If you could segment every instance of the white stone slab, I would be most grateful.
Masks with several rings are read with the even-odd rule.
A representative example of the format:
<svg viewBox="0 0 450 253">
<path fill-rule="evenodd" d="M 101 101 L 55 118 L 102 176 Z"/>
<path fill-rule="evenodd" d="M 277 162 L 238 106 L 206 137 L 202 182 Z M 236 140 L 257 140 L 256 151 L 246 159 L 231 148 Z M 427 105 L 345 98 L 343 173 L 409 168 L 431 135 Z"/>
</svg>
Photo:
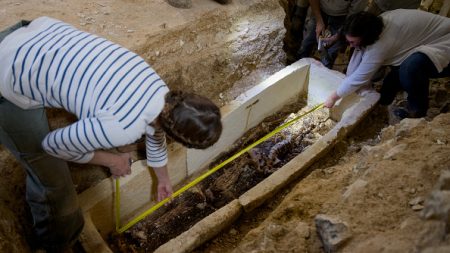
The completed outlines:
<svg viewBox="0 0 450 253">
<path fill-rule="evenodd" d="M 285 105 L 302 96 L 305 96 L 308 77 L 309 64 L 289 66 L 273 75 L 260 84 L 251 89 L 240 96 L 222 111 L 223 132 L 218 142 L 210 148 L 203 150 L 189 149 L 187 152 L 187 162 L 188 174 L 191 175 L 208 164 L 221 153 L 225 151 L 239 138 L 248 130 L 261 122 L 266 117 L 281 109 Z"/>
</svg>

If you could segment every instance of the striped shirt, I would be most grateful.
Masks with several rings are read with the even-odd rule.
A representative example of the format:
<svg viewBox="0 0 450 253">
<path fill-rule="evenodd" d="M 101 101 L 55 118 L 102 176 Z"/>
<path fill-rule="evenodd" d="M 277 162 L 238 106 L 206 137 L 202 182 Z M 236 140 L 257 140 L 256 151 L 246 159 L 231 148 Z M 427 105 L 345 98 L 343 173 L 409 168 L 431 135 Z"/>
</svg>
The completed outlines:
<svg viewBox="0 0 450 253">
<path fill-rule="evenodd" d="M 168 163 L 164 131 L 150 125 L 164 108 L 164 96 L 169 91 L 166 85 L 149 65 L 138 55 L 120 46 L 100 37 L 78 30 L 66 23 L 47 17 L 42 17 L 35 20 L 28 25 L 13 32 L 0 43 L 0 91 L 5 98 L 23 109 L 43 107 L 63 108 L 77 116 L 79 120 L 69 126 L 51 131 L 42 142 L 43 149 L 50 154 L 63 159 L 80 163 L 88 163 L 93 157 L 93 151 L 100 149 L 108 149 L 133 143 L 145 134 L 146 138 L 147 160 L 149 166 L 159 167 Z"/>
</svg>

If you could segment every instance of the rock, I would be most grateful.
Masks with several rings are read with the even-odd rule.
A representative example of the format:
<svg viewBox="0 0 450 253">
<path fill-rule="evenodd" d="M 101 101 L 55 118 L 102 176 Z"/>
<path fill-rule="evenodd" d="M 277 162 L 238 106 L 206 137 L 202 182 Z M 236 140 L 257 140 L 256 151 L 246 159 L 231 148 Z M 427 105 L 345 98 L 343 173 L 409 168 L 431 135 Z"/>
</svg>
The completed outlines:
<svg viewBox="0 0 450 253">
<path fill-rule="evenodd" d="M 369 166 L 368 166 L 366 161 L 361 161 L 361 160 L 351 168 L 354 173 L 358 173 L 357 172 L 366 170 Z"/>
<path fill-rule="evenodd" d="M 437 246 L 444 240 L 446 233 L 446 225 L 444 222 L 438 221 L 428 221 L 420 233 L 419 239 L 416 245 L 417 251 L 415 252 L 422 252 L 422 249 L 424 249 Z"/>
<path fill-rule="evenodd" d="M 433 191 L 430 196 L 426 199 L 425 203 L 425 207 L 421 213 L 421 217 L 425 219 L 441 220 L 448 224 L 450 223 L 449 219 L 450 201 L 450 191 Z"/>
<path fill-rule="evenodd" d="M 371 152 L 372 154 L 372 150 L 375 148 L 372 146 L 368 145 L 364 145 L 361 149 L 360 154 L 363 156 L 368 156 Z"/>
<path fill-rule="evenodd" d="M 447 143 L 444 141 L 439 140 L 441 139 L 437 139 L 436 142 L 438 145 L 444 145 Z"/>
<path fill-rule="evenodd" d="M 426 120 L 423 118 L 417 119 L 413 119 L 407 118 L 403 120 L 402 120 L 395 132 L 395 136 L 398 138 L 401 138 L 409 136 L 412 130 L 418 127 L 421 127 L 427 124 Z"/>
<path fill-rule="evenodd" d="M 255 229 L 249 232 L 241 241 L 241 242 L 232 252 L 240 253 L 245 252 L 303 252 L 297 249 L 303 249 L 307 246 L 306 239 L 310 237 L 310 229 L 307 223 L 299 221 L 295 221 L 285 225 L 273 223 L 268 224 L 264 229 Z"/>
<path fill-rule="evenodd" d="M 235 229 L 230 229 L 229 234 L 232 235 L 237 235 L 238 233 L 239 232 Z"/>
<path fill-rule="evenodd" d="M 415 211 L 419 211 L 423 209 L 425 207 L 423 205 L 417 204 L 413 206 L 412 205 L 412 209 Z"/>
<path fill-rule="evenodd" d="M 383 157 L 384 160 L 393 159 L 395 159 L 395 156 L 400 153 L 401 153 L 406 149 L 407 145 L 408 144 L 400 144 L 395 146 L 388 151 L 386 153 Z"/>
<path fill-rule="evenodd" d="M 409 205 L 412 206 L 416 205 L 421 204 L 424 202 L 424 198 L 420 196 L 419 196 L 415 198 L 410 201 L 409 200 Z"/>
<path fill-rule="evenodd" d="M 192 0 L 167 0 L 167 1 L 170 5 L 174 7 L 179 8 L 187 9 L 192 7 Z"/>
<path fill-rule="evenodd" d="M 446 191 L 450 191 L 450 170 L 444 170 L 446 171 L 442 171 L 437 183 L 436 188 L 437 190 Z"/>
<path fill-rule="evenodd" d="M 395 127 L 392 125 L 382 129 L 380 137 L 381 141 L 385 141 L 391 139 L 395 137 Z"/>
<path fill-rule="evenodd" d="M 346 199 L 350 196 L 351 196 L 353 192 L 363 188 L 367 185 L 367 181 L 365 181 L 361 179 L 357 179 L 356 181 L 351 184 L 343 194 L 343 198 Z"/>
<path fill-rule="evenodd" d="M 320 214 L 315 217 L 315 222 L 317 231 L 322 242 L 325 252 L 335 252 L 349 240 L 352 236 L 349 228 L 347 224 L 339 219 L 339 218 L 327 216 L 327 215 Z"/>
<path fill-rule="evenodd" d="M 442 171 L 437 183 L 434 188 L 436 189 L 431 192 L 430 196 L 426 199 L 425 203 L 425 207 L 421 213 L 421 217 L 425 219 L 430 219 L 439 220 L 445 222 L 446 225 L 450 224 L 450 171 L 446 170 Z"/>
</svg>

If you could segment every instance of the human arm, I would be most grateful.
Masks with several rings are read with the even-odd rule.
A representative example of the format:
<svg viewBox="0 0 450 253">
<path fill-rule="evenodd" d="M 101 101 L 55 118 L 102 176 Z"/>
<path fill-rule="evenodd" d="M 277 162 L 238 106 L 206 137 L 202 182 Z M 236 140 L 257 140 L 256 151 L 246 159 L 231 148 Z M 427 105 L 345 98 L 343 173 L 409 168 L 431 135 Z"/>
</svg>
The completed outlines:
<svg viewBox="0 0 450 253">
<path fill-rule="evenodd" d="M 166 141 L 164 132 L 160 128 L 151 126 L 147 126 L 146 135 L 146 148 L 147 162 L 148 166 L 152 167 L 157 177 L 158 182 L 157 191 L 157 200 L 160 201 L 170 196 L 173 192 L 167 167 L 168 158 L 167 157 L 167 152 Z"/>
<path fill-rule="evenodd" d="M 316 37 L 318 38 L 325 29 L 326 28 L 321 14 L 320 7 L 320 1 L 318 0 L 309 0 L 311 10 L 316 20 Z"/>
<path fill-rule="evenodd" d="M 153 171 L 154 171 L 158 179 L 157 194 L 157 201 L 161 201 L 166 198 L 171 196 L 173 192 L 172 186 L 168 172 L 167 165 L 160 167 L 153 167 Z"/>
<path fill-rule="evenodd" d="M 336 102 L 342 97 L 344 97 L 353 92 L 354 92 L 364 86 L 369 84 L 372 77 L 382 64 L 384 58 L 383 54 L 375 54 L 374 56 L 372 52 L 367 52 L 363 49 L 355 49 L 353 54 L 348 65 L 347 75 L 346 77 L 336 91 L 333 92 L 327 99 L 324 104 L 324 106 L 329 108 L 333 107 Z"/>
<path fill-rule="evenodd" d="M 99 165 L 109 168 L 111 173 L 114 178 L 130 174 L 131 171 L 129 162 L 131 157 L 129 153 L 116 154 L 104 150 L 130 143 L 131 139 L 125 133 L 122 127 L 118 124 L 110 117 L 93 117 L 80 120 L 66 127 L 57 129 L 49 133 L 43 140 L 42 145 L 45 151 L 52 155 L 62 159 L 78 163 L 87 163 Z"/>
<path fill-rule="evenodd" d="M 42 146 L 45 151 L 50 154 L 61 159 L 79 163 L 87 163 L 92 160 L 95 150 L 108 149 L 133 142 L 124 133 L 122 128 L 111 120 L 102 120 L 101 118 L 93 117 L 79 120 L 68 126 L 54 130 L 47 135 L 42 142 Z"/>
<path fill-rule="evenodd" d="M 88 162 L 91 164 L 100 165 L 109 168 L 113 178 L 117 178 L 123 176 L 131 174 L 131 157 L 129 153 L 123 153 L 115 154 L 110 152 L 98 150 L 94 152 L 93 158 Z"/>
</svg>

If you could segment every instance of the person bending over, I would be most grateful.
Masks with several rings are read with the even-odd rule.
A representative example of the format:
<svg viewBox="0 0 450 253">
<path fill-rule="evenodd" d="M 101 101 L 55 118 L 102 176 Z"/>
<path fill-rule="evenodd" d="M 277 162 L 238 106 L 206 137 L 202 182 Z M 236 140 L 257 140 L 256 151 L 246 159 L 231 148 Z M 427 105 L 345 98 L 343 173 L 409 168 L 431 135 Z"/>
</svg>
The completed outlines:
<svg viewBox="0 0 450 253">
<path fill-rule="evenodd" d="M 66 23 L 47 17 L 40 17 L 31 22 L 22 22 L 0 33 L 0 142 L 13 153 L 22 164 L 27 173 L 26 186 L 26 198 L 32 213 L 35 233 L 44 248 L 49 252 L 60 252 L 76 241 L 84 223 L 74 187 L 66 161 L 95 164 L 108 167 L 113 177 L 125 176 L 131 173 L 130 153 L 108 153 L 109 149 L 134 143 L 142 137 L 146 137 L 147 165 L 153 168 L 158 179 L 158 201 L 173 194 L 167 170 L 167 156 L 165 134 L 189 148 L 207 148 L 217 141 L 222 131 L 220 109 L 206 97 L 179 91 L 170 91 L 165 83 L 143 59 L 134 53 L 101 37 L 81 31 Z M 50 132 L 44 107 L 61 108 L 77 116 L 78 120 L 70 125 Z"/>
<path fill-rule="evenodd" d="M 363 87 L 370 85 L 370 80 L 381 66 L 390 66 L 390 71 L 384 79 L 380 92 L 380 104 L 387 105 L 392 103 L 398 91 L 403 90 L 408 94 L 406 108 L 398 108 L 394 113 L 400 118 L 414 118 L 426 116 L 428 108 L 429 78 L 446 77 L 450 76 L 449 64 L 450 60 L 450 19 L 445 17 L 418 10 L 399 9 L 385 12 L 379 16 L 366 12 L 356 13 L 347 19 L 342 30 L 343 35 L 355 50 L 350 61 L 347 74 L 337 90 L 328 97 L 325 103 L 326 107 L 332 108 L 336 101 Z"/>
</svg>

